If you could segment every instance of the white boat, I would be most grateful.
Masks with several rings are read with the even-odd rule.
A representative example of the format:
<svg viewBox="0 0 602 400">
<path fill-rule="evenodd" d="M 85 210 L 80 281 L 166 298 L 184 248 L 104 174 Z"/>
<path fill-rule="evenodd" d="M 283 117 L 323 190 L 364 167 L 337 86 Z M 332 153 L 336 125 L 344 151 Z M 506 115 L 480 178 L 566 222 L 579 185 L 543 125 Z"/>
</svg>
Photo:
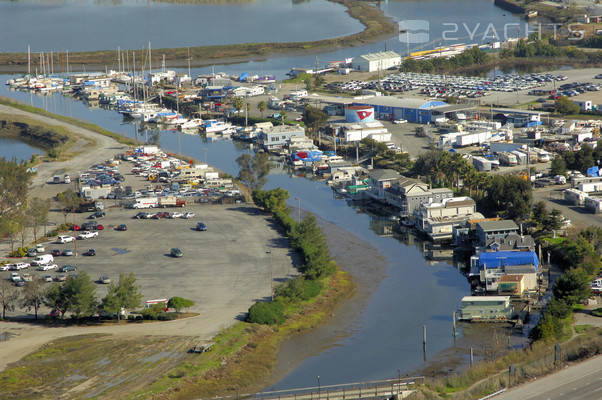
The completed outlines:
<svg viewBox="0 0 602 400">
<path fill-rule="evenodd" d="M 199 118 L 194 118 L 196 119 L 191 119 L 181 124 L 180 126 L 182 130 L 198 129 L 200 127 L 204 124 L 203 120 Z"/>
<path fill-rule="evenodd" d="M 204 131 L 207 133 L 216 133 L 221 132 L 231 127 L 233 125 L 232 124 L 222 121 L 212 120 L 208 120 L 207 122 L 206 120 L 204 127 Z"/>
</svg>

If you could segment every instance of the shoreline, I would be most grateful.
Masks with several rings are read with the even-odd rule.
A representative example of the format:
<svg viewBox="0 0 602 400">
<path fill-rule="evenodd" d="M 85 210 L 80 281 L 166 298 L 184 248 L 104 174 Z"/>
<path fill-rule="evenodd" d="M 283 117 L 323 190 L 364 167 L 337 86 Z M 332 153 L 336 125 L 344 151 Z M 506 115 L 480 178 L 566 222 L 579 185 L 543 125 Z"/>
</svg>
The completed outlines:
<svg viewBox="0 0 602 400">
<path fill-rule="evenodd" d="M 344 6 L 348 15 L 352 18 L 358 20 L 365 28 L 360 32 L 336 38 L 313 41 L 253 43 L 177 48 L 169 48 L 153 49 L 153 65 L 159 65 L 164 54 L 166 58 L 166 68 L 188 67 L 188 51 L 190 51 L 191 67 L 200 67 L 215 64 L 231 64 L 262 60 L 272 56 L 314 54 L 333 50 L 337 48 L 348 48 L 376 42 L 381 39 L 390 37 L 397 33 L 397 25 L 393 19 L 385 15 L 383 11 L 374 5 L 379 3 L 374 1 L 327 0 Z M 81 71 L 84 65 L 87 70 L 103 69 L 116 64 L 117 50 L 101 50 L 99 51 L 77 52 L 69 53 L 69 60 L 72 65 L 71 71 Z M 0 53 L 0 73 L 14 73 L 27 71 L 27 53 Z M 39 67 L 36 63 L 31 67 Z M 142 50 L 129 50 L 132 51 L 146 51 Z"/>
</svg>

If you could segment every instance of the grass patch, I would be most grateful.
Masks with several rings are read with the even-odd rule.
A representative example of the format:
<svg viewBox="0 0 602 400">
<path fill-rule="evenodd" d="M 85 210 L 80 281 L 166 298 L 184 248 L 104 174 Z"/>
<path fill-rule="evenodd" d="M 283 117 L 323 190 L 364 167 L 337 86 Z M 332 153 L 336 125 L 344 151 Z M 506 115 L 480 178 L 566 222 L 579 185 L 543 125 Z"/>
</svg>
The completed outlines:
<svg viewBox="0 0 602 400">
<path fill-rule="evenodd" d="M 252 392 L 261 389 L 263 381 L 272 373 L 280 343 L 293 336 L 304 332 L 317 326 L 323 322 L 340 301 L 353 293 L 353 285 L 350 275 L 338 269 L 334 275 L 321 281 L 325 288 L 319 296 L 287 308 L 288 318 L 283 324 L 275 327 L 240 322 L 216 336 L 214 349 L 210 352 L 197 355 L 186 363 L 165 373 L 158 379 L 142 391 L 129 395 L 128 399 L 146 398 L 157 395 L 175 399 L 182 399 L 228 395 Z"/>
<path fill-rule="evenodd" d="M 60 121 L 65 122 L 100 134 L 111 138 L 120 143 L 131 146 L 139 144 L 136 140 L 129 138 L 123 136 L 100 127 L 94 124 L 77 119 L 69 117 L 51 113 L 45 110 L 18 102 L 8 98 L 0 96 L 0 104 L 16 108 L 20 110 L 48 117 Z"/>
<path fill-rule="evenodd" d="M 590 330 L 594 327 L 593 326 L 589 324 L 586 324 L 582 325 L 577 325 L 574 327 L 575 331 L 577 334 L 581 334 Z"/>
</svg>

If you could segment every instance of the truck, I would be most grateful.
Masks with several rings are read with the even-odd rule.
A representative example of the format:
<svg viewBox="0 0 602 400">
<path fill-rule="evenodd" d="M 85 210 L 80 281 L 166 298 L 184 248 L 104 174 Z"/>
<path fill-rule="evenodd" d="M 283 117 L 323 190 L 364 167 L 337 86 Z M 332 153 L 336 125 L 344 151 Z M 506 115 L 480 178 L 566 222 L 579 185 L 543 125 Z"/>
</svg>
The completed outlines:
<svg viewBox="0 0 602 400">
<path fill-rule="evenodd" d="M 479 132 L 474 132 L 458 135 L 455 143 L 456 147 L 461 147 L 475 145 L 483 143 L 491 139 L 491 131 L 481 131 Z"/>
<path fill-rule="evenodd" d="M 516 155 L 513 154 L 508 152 L 499 152 L 498 155 L 499 160 L 502 165 L 511 166 L 517 165 L 518 161 Z"/>
<path fill-rule="evenodd" d="M 159 205 L 158 198 L 154 197 L 140 197 L 135 199 L 131 206 L 131 208 L 138 209 L 149 208 L 153 208 L 158 206 Z"/>
<path fill-rule="evenodd" d="M 186 201 L 182 199 L 175 196 L 166 196 L 164 197 L 159 198 L 159 206 L 162 207 L 182 207 L 186 205 Z"/>
</svg>

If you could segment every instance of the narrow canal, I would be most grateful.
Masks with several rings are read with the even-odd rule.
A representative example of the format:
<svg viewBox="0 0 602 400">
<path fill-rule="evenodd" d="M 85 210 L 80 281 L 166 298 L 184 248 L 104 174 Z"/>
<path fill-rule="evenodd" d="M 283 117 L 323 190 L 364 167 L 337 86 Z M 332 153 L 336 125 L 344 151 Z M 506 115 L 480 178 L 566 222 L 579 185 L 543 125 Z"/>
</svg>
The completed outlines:
<svg viewBox="0 0 602 400">
<path fill-rule="evenodd" d="M 465 277 L 449 262 L 426 262 L 420 246 L 409 245 L 388 234 L 384 236 L 382 226 L 392 223 L 375 219 L 355 208 L 349 207 L 345 200 L 335 198 L 330 188 L 323 182 L 292 176 L 284 167 L 271 170 L 266 188 L 282 187 L 291 193 L 290 206 L 296 209 L 300 201 L 301 208 L 354 234 L 377 249 L 386 264 L 385 277 L 371 295 L 365 308 L 357 311 L 353 318 L 351 329 L 327 349 L 304 360 L 272 388 L 284 388 L 314 385 L 319 374 L 324 385 L 352 381 L 375 379 L 397 376 L 398 372 L 405 374 L 423 366 L 422 329 L 425 324 L 428 330 L 428 354 L 429 358 L 453 345 L 452 328 L 452 312 L 456 310 L 461 298 L 470 294 L 470 287 Z M 248 145 L 227 140 L 205 140 L 199 136 L 182 134 L 178 131 L 142 130 L 132 124 L 123 122 L 121 115 L 114 111 L 88 107 L 80 101 L 57 93 L 44 96 L 10 91 L 2 84 L 0 94 L 59 114 L 82 119 L 123 135 L 154 143 L 169 151 L 182 153 L 208 163 L 232 175 L 238 174 L 235 158 L 248 150 Z M 475 336 L 488 335 L 487 331 L 476 331 Z M 479 342 L 479 337 L 467 337 L 469 341 Z M 4 146 L 0 148 L 0 155 L 7 154 Z M 460 340 L 465 329 L 459 327 Z M 0 76 L 3 83 L 9 76 Z"/>
</svg>

